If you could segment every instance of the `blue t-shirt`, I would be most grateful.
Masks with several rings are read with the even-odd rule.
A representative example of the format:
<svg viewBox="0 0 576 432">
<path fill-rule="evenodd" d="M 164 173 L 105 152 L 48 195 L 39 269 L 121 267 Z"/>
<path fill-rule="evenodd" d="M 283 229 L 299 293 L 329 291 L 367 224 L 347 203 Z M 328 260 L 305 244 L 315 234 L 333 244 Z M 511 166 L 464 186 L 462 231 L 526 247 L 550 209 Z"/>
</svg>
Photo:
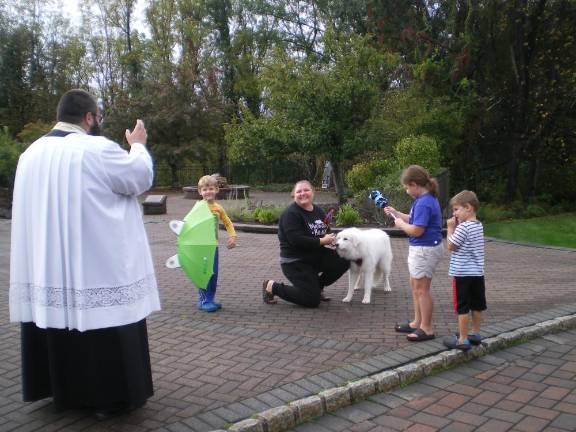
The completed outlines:
<svg viewBox="0 0 576 432">
<path fill-rule="evenodd" d="M 409 219 L 409 223 L 415 225 L 426 228 L 424 232 L 420 237 L 409 237 L 409 244 L 413 246 L 438 246 L 442 241 L 442 216 L 440 206 L 438 199 L 428 192 L 416 198 L 410 210 Z"/>
</svg>

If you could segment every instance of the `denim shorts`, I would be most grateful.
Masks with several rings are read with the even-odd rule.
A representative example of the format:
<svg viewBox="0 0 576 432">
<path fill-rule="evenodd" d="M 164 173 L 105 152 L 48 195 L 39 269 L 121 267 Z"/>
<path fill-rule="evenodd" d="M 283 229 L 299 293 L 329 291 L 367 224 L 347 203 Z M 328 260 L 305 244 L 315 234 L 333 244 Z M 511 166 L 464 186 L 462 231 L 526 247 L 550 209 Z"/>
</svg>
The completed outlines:
<svg viewBox="0 0 576 432">
<path fill-rule="evenodd" d="M 424 277 L 431 278 L 433 275 L 444 254 L 444 247 L 441 242 L 438 246 L 409 246 L 408 261 L 408 265 L 410 276 L 415 279 L 419 279 Z"/>
</svg>

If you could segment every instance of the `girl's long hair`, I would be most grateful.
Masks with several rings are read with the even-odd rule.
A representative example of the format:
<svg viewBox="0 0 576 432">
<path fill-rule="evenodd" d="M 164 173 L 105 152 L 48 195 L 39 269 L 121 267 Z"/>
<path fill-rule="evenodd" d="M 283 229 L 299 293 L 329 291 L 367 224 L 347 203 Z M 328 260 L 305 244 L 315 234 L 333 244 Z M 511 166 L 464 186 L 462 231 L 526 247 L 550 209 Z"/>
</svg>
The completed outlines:
<svg viewBox="0 0 576 432">
<path fill-rule="evenodd" d="M 407 185 L 410 183 L 414 183 L 418 185 L 426 188 L 434 197 L 438 197 L 438 185 L 437 180 L 429 175 L 428 171 L 424 168 L 418 165 L 411 165 L 402 172 L 401 178 L 401 182 L 403 185 Z"/>
</svg>

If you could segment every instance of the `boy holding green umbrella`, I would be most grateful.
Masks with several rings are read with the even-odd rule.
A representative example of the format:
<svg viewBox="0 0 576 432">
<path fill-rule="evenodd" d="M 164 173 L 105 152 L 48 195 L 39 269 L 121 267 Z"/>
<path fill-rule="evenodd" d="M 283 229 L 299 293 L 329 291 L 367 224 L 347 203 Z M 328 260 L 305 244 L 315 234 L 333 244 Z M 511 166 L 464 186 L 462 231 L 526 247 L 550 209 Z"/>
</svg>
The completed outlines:
<svg viewBox="0 0 576 432">
<path fill-rule="evenodd" d="M 214 302 L 217 283 L 218 271 L 218 220 L 222 221 L 229 235 L 227 245 L 228 249 L 236 247 L 236 233 L 232 224 L 223 207 L 214 201 L 218 191 L 218 183 L 215 177 L 207 175 L 199 179 L 198 190 L 203 199 L 195 204 L 191 211 L 187 214 L 183 221 L 172 220 L 169 227 L 178 235 L 177 246 L 177 254 L 169 258 L 166 263 L 166 267 L 173 268 L 181 267 L 187 276 L 198 287 L 198 309 L 205 312 L 214 312 L 221 308 L 222 304 Z"/>
<path fill-rule="evenodd" d="M 198 190 L 204 201 L 206 201 L 211 212 L 215 215 L 215 219 L 222 221 L 228 234 L 227 247 L 230 249 L 236 247 L 236 233 L 232 223 L 224 208 L 215 201 L 219 189 L 217 179 L 209 175 L 205 175 L 199 179 L 198 186 Z M 208 312 L 215 312 L 223 306 L 219 303 L 214 302 L 217 285 L 218 269 L 218 250 L 216 247 L 213 268 L 213 274 L 208 283 L 206 289 L 198 289 L 198 308 L 203 311 Z M 216 224 L 216 232 L 218 225 Z"/>
</svg>

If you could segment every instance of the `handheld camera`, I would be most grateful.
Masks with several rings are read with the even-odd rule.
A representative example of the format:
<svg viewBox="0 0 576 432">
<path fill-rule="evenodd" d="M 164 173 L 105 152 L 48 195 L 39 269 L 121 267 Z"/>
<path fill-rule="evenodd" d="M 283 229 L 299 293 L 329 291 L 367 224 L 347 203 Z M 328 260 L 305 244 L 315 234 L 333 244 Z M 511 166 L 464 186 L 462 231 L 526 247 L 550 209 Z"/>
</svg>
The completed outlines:
<svg viewBox="0 0 576 432">
<path fill-rule="evenodd" d="M 388 199 L 384 196 L 383 196 L 381 192 L 377 190 L 374 190 L 369 193 L 368 197 L 373 201 L 377 207 L 382 208 L 386 207 L 390 204 L 389 203 Z"/>
</svg>

